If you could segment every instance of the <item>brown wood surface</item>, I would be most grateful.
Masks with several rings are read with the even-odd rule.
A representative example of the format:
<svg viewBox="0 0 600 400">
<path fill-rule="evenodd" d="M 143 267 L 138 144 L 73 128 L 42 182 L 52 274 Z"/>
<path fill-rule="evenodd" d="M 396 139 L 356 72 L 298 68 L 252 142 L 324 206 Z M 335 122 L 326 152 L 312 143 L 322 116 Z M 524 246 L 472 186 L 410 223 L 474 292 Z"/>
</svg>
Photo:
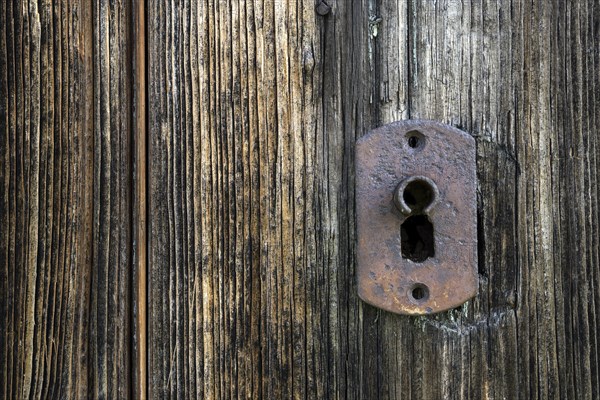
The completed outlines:
<svg viewBox="0 0 600 400">
<path fill-rule="evenodd" d="M 12 0 L 0 2 L 0 398 L 39 398 L 376 399 L 503 399 L 600 398 L 600 273 L 598 161 L 600 156 L 600 4 L 596 1 L 325 0 L 332 10 L 324 15 L 316 12 L 314 0 L 231 0 L 61 1 Z M 435 119 L 471 133 L 477 140 L 479 263 L 479 295 L 455 310 L 428 317 L 402 317 L 366 305 L 357 298 L 355 276 L 354 142 L 375 126 L 407 118 Z"/>
<path fill-rule="evenodd" d="M 132 224 L 131 199 L 132 137 L 131 104 L 130 5 L 107 1 L 0 1 L 0 199 L 0 399 L 41 398 L 123 398 L 131 396 L 131 324 Z"/>
<path fill-rule="evenodd" d="M 154 397 L 259 398 L 419 399 L 482 398 L 598 398 L 599 260 L 597 162 L 598 155 L 600 6 L 597 1 L 566 2 L 560 1 L 328 1 L 333 11 L 321 17 L 311 1 L 187 2 L 151 0 L 148 9 L 150 187 L 149 308 L 149 387 Z M 433 119 L 459 127 L 477 138 L 480 294 L 457 310 L 430 317 L 403 317 L 361 304 L 356 295 L 353 152 L 355 139 L 377 125 L 405 118 Z"/>
</svg>

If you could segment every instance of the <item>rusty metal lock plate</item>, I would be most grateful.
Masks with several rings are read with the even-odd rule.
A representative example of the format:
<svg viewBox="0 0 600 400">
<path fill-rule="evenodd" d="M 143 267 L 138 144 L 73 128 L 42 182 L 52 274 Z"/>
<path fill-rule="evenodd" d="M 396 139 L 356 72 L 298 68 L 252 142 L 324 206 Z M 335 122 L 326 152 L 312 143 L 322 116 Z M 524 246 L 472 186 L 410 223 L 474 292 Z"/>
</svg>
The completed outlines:
<svg viewBox="0 0 600 400">
<path fill-rule="evenodd" d="M 408 120 L 385 125 L 370 132 L 356 142 L 356 204 L 358 241 L 357 246 L 357 271 L 359 296 L 366 302 L 383 309 L 400 314 L 420 315 L 439 312 L 460 306 L 475 295 L 478 289 L 477 260 L 476 178 L 475 141 L 470 135 L 450 126 L 432 121 Z"/>
</svg>

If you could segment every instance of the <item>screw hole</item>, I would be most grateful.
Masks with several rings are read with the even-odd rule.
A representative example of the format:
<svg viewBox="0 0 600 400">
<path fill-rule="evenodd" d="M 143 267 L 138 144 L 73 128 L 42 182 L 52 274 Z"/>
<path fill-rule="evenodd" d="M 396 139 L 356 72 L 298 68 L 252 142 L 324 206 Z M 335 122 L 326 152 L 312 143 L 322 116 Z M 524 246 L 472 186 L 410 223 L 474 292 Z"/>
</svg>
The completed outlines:
<svg viewBox="0 0 600 400">
<path fill-rule="evenodd" d="M 419 145 L 419 138 L 415 136 L 410 136 L 408 140 L 408 143 L 411 148 L 417 148 Z"/>
<path fill-rule="evenodd" d="M 428 299 L 429 295 L 429 291 L 427 286 L 422 284 L 415 284 L 412 288 L 410 294 L 413 300 L 414 300 L 420 303 L 425 301 Z"/>
<path fill-rule="evenodd" d="M 425 141 L 425 137 L 421 132 L 414 130 L 406 133 L 407 143 L 410 148 L 414 150 L 418 150 L 422 148 L 424 145 Z"/>
</svg>

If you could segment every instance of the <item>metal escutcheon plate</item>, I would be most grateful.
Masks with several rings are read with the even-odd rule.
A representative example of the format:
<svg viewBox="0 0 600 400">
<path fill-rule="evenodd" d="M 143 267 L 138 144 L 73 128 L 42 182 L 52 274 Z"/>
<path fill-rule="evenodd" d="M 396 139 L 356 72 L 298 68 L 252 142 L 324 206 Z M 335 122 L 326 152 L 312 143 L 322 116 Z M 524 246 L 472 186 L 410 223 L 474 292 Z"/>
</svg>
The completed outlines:
<svg viewBox="0 0 600 400">
<path fill-rule="evenodd" d="M 356 154 L 357 259 L 358 293 L 364 301 L 382 309 L 401 314 L 418 315 L 435 313 L 457 307 L 476 295 L 478 289 L 477 254 L 476 177 L 475 141 L 470 135 L 450 126 L 432 121 L 408 120 L 385 125 L 370 132 L 357 141 Z"/>
</svg>

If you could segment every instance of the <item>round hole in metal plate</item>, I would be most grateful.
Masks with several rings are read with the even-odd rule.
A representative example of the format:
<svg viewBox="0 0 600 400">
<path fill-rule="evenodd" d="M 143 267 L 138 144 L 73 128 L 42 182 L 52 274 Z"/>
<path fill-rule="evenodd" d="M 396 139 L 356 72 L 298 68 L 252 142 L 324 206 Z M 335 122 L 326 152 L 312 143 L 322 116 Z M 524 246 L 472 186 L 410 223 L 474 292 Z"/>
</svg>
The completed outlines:
<svg viewBox="0 0 600 400">
<path fill-rule="evenodd" d="M 420 131 L 416 130 L 412 130 L 408 132 L 407 132 L 405 136 L 407 140 L 408 147 L 413 150 L 420 150 L 424 147 L 425 143 L 425 137 Z"/>
<path fill-rule="evenodd" d="M 417 178 L 410 181 L 406 186 L 403 193 L 403 197 L 404 201 L 413 212 L 421 212 L 429 207 L 435 199 L 436 195 L 436 191 L 431 182 Z"/>
<path fill-rule="evenodd" d="M 414 302 L 418 303 L 422 303 L 428 300 L 429 296 L 429 290 L 427 286 L 418 282 L 411 287 L 409 294 L 410 299 Z"/>
</svg>

